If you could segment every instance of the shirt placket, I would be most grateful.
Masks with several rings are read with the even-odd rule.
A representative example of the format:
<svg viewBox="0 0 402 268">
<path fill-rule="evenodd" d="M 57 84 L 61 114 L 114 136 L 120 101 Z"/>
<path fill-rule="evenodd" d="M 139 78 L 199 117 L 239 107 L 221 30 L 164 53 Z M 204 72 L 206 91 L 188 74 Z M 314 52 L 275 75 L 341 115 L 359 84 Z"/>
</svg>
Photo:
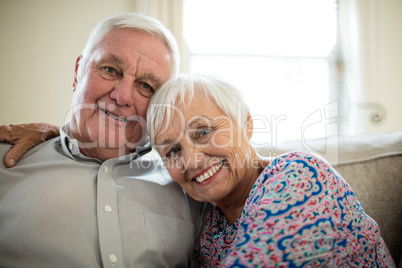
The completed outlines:
<svg viewBox="0 0 402 268">
<path fill-rule="evenodd" d="M 112 161 L 105 161 L 101 166 L 98 173 L 97 188 L 97 197 L 98 227 L 100 248 L 103 265 L 105 267 L 124 267 L 122 255 L 122 242 L 117 203 L 117 190 L 116 183 L 112 175 L 113 166 L 114 166 Z"/>
</svg>

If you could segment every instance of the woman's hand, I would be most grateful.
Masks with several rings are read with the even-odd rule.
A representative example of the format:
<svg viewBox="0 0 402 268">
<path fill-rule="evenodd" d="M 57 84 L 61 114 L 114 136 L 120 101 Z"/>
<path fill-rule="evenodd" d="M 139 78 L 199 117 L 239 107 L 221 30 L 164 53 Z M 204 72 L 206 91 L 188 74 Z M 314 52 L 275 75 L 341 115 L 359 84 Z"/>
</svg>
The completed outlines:
<svg viewBox="0 0 402 268">
<path fill-rule="evenodd" d="M 29 123 L 31 124 L 8 125 L 0 125 L 0 142 L 5 142 L 14 145 L 6 155 L 5 158 L 5 165 L 8 167 L 13 167 L 16 163 L 28 150 L 37 145 L 47 140 L 59 135 L 59 127 L 57 126 L 45 123 Z"/>
</svg>

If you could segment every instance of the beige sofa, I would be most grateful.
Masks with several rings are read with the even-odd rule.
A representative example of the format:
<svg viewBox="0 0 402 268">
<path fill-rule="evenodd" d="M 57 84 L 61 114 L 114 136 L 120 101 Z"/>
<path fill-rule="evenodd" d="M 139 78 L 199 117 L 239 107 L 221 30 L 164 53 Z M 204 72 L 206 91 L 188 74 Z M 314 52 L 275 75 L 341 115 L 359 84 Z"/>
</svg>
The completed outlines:
<svg viewBox="0 0 402 268">
<path fill-rule="evenodd" d="M 307 150 L 321 155 L 329 161 L 351 186 L 358 198 L 367 214 L 371 216 L 380 226 L 381 235 L 385 241 L 397 267 L 402 267 L 402 132 L 388 132 L 390 133 L 372 134 L 368 134 L 351 137 L 334 137 L 316 140 L 288 142 L 280 143 L 273 147 L 258 149 L 259 153 L 264 156 L 275 156 L 285 152 L 296 150 Z"/>
</svg>

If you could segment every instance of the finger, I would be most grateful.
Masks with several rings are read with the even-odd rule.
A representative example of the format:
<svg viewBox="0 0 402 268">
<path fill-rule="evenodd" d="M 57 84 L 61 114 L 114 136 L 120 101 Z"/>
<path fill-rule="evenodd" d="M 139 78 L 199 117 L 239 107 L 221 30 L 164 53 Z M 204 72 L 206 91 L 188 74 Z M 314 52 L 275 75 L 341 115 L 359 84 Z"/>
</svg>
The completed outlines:
<svg viewBox="0 0 402 268">
<path fill-rule="evenodd" d="M 11 167 L 15 166 L 15 165 L 22 156 L 23 155 L 30 149 L 34 146 L 30 143 L 24 142 L 23 143 L 24 139 L 21 139 L 23 140 L 19 141 L 6 153 L 5 158 L 5 165 L 10 168 Z"/>
<path fill-rule="evenodd" d="M 12 144 L 13 144 L 13 142 L 10 133 L 11 133 L 10 128 L 11 130 L 11 126 L 9 125 L 1 125 L 0 128 L 0 142 L 6 142 Z"/>
</svg>

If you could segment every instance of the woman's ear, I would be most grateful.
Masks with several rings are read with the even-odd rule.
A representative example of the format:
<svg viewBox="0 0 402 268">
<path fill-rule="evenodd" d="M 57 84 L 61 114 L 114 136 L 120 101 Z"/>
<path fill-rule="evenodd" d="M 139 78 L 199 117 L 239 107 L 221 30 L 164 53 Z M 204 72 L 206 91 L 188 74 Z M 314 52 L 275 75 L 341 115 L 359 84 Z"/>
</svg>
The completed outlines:
<svg viewBox="0 0 402 268">
<path fill-rule="evenodd" d="M 247 113 L 246 129 L 248 138 L 250 140 L 253 134 L 253 120 L 250 114 L 251 113 Z"/>
<path fill-rule="evenodd" d="M 75 65 L 74 78 L 72 88 L 73 92 L 75 92 L 77 84 L 77 75 L 79 67 L 79 63 L 82 58 L 82 55 L 81 55 L 77 57 Z"/>
</svg>

